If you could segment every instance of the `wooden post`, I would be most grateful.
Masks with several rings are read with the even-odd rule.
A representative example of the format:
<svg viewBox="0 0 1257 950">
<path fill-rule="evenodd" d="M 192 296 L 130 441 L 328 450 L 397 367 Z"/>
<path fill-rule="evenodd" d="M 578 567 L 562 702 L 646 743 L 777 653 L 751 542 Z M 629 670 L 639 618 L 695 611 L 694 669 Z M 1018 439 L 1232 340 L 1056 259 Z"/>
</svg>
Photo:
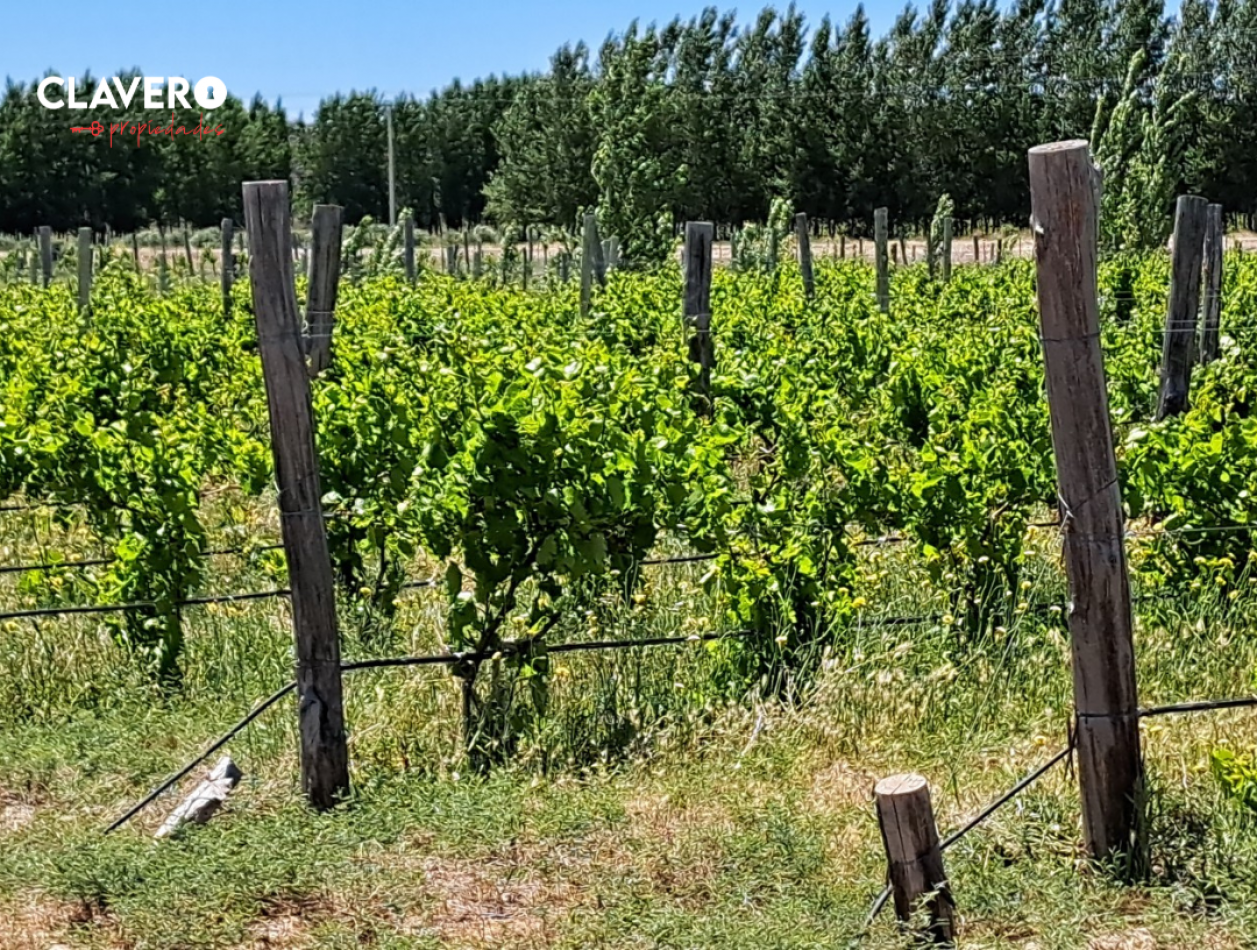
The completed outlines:
<svg viewBox="0 0 1257 950">
<path fill-rule="evenodd" d="M 584 217 L 581 268 L 580 305 L 581 317 L 588 317 L 592 303 L 592 287 L 594 278 L 595 260 L 597 255 L 598 239 L 595 213 L 587 212 Z"/>
<path fill-rule="evenodd" d="M 1223 251 L 1224 237 L 1222 208 L 1221 204 L 1209 204 L 1207 211 L 1207 224 L 1204 240 L 1202 291 L 1204 295 L 1200 353 L 1200 363 L 1206 364 L 1218 358 L 1220 345 L 1219 341 L 1220 325 L 1221 295 L 1223 275 Z"/>
<path fill-rule="evenodd" d="M 81 311 L 86 311 L 90 304 L 93 270 L 93 230 L 89 227 L 81 227 L 78 232 L 78 244 L 77 248 L 78 260 L 78 305 Z"/>
<path fill-rule="evenodd" d="M 874 226 L 876 277 L 876 294 L 878 307 L 881 312 L 885 313 L 889 312 L 889 270 L 887 245 L 888 231 L 888 210 L 883 207 L 875 210 Z"/>
<path fill-rule="evenodd" d="M 806 297 L 811 298 L 815 296 L 815 286 L 810 235 L 806 213 L 798 213 L 795 217 L 795 228 L 798 244 L 799 259 Z"/>
<path fill-rule="evenodd" d="M 159 228 L 160 249 L 159 268 L 159 289 L 164 294 L 168 289 L 168 268 L 167 249 L 164 228 Z"/>
<path fill-rule="evenodd" d="M 1098 212 L 1093 184 L 1094 168 L 1086 141 L 1068 141 L 1034 147 L 1028 153 L 1041 329 L 1071 607 L 1068 619 L 1073 663 L 1077 752 L 1086 847 L 1095 859 L 1125 854 L 1130 872 L 1141 868 L 1145 834 L 1141 817 L 1143 788 L 1129 582 L 1127 575 L 1123 517 L 1099 333 L 1096 242 Z"/>
<path fill-rule="evenodd" d="M 136 273 L 139 274 L 142 272 L 141 261 L 138 239 L 138 234 L 133 231 L 131 238 L 133 257 Z"/>
<path fill-rule="evenodd" d="M 845 250 L 845 234 L 839 235 L 839 258 L 845 260 L 846 255 Z"/>
<path fill-rule="evenodd" d="M 413 282 L 416 276 L 415 263 L 415 233 L 413 216 L 408 215 L 403 223 L 404 257 L 404 266 L 407 282 Z"/>
<path fill-rule="evenodd" d="M 953 221 L 952 217 L 945 217 L 943 223 L 941 256 L 942 272 L 942 279 L 945 284 L 950 282 L 952 263 Z"/>
<path fill-rule="evenodd" d="M 190 276 L 195 274 L 195 268 L 193 254 L 190 243 L 190 235 L 186 225 L 183 230 L 183 242 Z"/>
<path fill-rule="evenodd" d="M 905 267 L 909 262 L 906 247 L 905 240 L 901 235 L 898 240 L 899 252 L 899 262 L 900 260 Z"/>
<path fill-rule="evenodd" d="M 973 258 L 975 264 L 981 262 L 981 249 L 978 235 L 976 233 L 972 236 L 973 248 Z"/>
<path fill-rule="evenodd" d="M 293 287 L 288 186 L 286 181 L 248 182 L 242 185 L 246 226 L 249 235 L 251 287 L 268 405 L 284 547 L 287 561 L 293 626 L 296 642 L 296 674 L 300 727 L 302 787 L 312 805 L 321 810 L 330 808 L 349 792 L 348 754 L 343 714 L 340 650 L 332 574 L 324 522 L 309 380 L 305 371 L 300 322 Z"/>
<path fill-rule="evenodd" d="M 901 922 L 907 923 L 924 908 L 930 922 L 922 936 L 937 944 L 951 945 L 955 937 L 955 907 L 946 877 L 928 784 L 921 775 L 902 774 L 882 779 L 874 788 L 879 824 L 887 856 L 889 876 L 896 915 Z"/>
<path fill-rule="evenodd" d="M 221 220 L 220 261 L 220 284 L 223 303 L 224 318 L 229 318 L 231 314 L 231 296 L 235 273 L 235 264 L 232 244 L 234 224 L 233 220 L 228 217 Z"/>
<path fill-rule="evenodd" d="M 47 287 L 51 284 L 53 265 L 52 230 L 50 226 L 41 226 L 38 230 L 38 238 L 41 264 L 43 287 Z"/>
<path fill-rule="evenodd" d="M 308 278 L 305 345 L 308 358 L 307 371 L 311 379 L 315 378 L 329 365 L 338 289 L 342 248 L 342 207 L 334 205 L 315 205 L 312 218 L 312 231 Z"/>
<path fill-rule="evenodd" d="M 592 227 L 592 238 L 591 242 L 594 276 L 599 285 L 605 287 L 607 270 L 605 257 L 597 226 L 596 216 L 591 212 L 587 219 Z"/>
<path fill-rule="evenodd" d="M 714 364 L 714 348 L 711 331 L 710 295 L 712 272 L 712 245 L 714 228 L 711 222 L 687 222 L 685 230 L 684 265 L 684 299 L 683 324 L 692 331 L 689 341 L 689 359 L 699 364 L 699 371 L 697 387 L 702 403 L 701 410 L 705 416 L 711 413 L 711 370 Z"/>
<path fill-rule="evenodd" d="M 1160 420 L 1184 412 L 1188 408 L 1191 370 L 1195 350 L 1204 236 L 1206 228 L 1207 201 L 1201 197 L 1185 195 L 1178 198 L 1174 225 L 1172 267 L 1162 355 L 1160 390 L 1156 418 Z"/>
</svg>

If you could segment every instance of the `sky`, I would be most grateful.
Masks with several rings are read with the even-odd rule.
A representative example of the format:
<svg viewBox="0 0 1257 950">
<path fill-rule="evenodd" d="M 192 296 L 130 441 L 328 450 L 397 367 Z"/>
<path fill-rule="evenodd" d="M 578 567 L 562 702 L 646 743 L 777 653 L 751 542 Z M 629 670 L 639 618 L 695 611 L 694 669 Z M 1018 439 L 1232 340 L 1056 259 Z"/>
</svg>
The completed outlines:
<svg viewBox="0 0 1257 950">
<path fill-rule="evenodd" d="M 143 16 L 121 16 L 118 5 L 89 0 L 61 0 L 54 6 L 42 3 L 10 3 L 0 17 L 0 74 L 27 83 L 53 69 L 56 75 L 109 77 L 136 67 L 146 76 L 219 77 L 232 94 L 249 101 L 257 91 L 272 103 L 281 98 L 289 115 L 311 117 L 320 99 L 336 92 L 374 89 L 386 97 L 408 93 L 422 97 L 458 78 L 468 81 L 483 76 L 544 70 L 552 53 L 564 43 L 584 40 L 595 50 L 609 32 L 621 32 L 634 19 L 664 23 L 679 15 L 687 19 L 703 10 L 703 0 L 548 0 L 530 3 L 517 0 L 376 0 L 360 3 L 339 0 L 194 0 L 173 4 L 127 5 Z M 813 25 L 827 13 L 837 22 L 846 22 L 858 0 L 805 0 L 796 5 Z M 875 36 L 888 28 L 904 4 L 869 2 L 865 5 Z M 741 22 L 750 22 L 766 2 L 734 7 Z"/>
</svg>

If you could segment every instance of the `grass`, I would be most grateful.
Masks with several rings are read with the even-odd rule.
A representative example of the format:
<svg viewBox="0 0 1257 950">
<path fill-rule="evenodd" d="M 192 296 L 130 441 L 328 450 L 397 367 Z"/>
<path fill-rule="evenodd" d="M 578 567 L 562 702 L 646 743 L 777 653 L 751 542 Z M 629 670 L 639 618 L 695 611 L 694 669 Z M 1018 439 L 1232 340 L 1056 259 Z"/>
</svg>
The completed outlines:
<svg viewBox="0 0 1257 950">
<path fill-rule="evenodd" d="M 831 647 L 815 680 L 774 701 L 733 687 L 720 645 L 565 656 L 555 674 L 550 714 L 529 731 L 515 762 L 484 779 L 464 775 L 457 730 L 458 689 L 441 669 L 366 671 L 346 678 L 355 797 L 329 815 L 312 814 L 299 801 L 293 700 L 282 701 L 227 747 L 246 774 L 224 814 L 174 840 L 153 843 L 151 835 L 177 800 L 172 793 L 109 838 L 101 828 L 290 675 L 291 647 L 286 604 L 264 601 L 188 609 L 184 688 L 166 695 L 147 685 L 94 617 L 0 626 L 0 848 L 0 948 L 415 947 L 849 947 L 885 875 L 870 789 L 878 776 L 914 769 L 929 777 L 941 830 L 951 831 L 1063 745 L 1070 706 L 1069 650 L 1061 614 L 1029 610 L 984 638 L 966 641 L 953 625 L 855 626 Z M 946 854 L 966 947 L 1114 948 L 1257 947 L 1257 818 L 1225 795 L 1207 769 L 1217 746 L 1249 751 L 1257 740 L 1257 713 L 1240 710 L 1144 721 L 1143 734 L 1151 787 L 1152 874 L 1139 886 L 1123 887 L 1082 859 L 1075 776 L 1059 767 Z M 1254 596 L 1200 596 L 1141 602 L 1136 632 L 1143 703 L 1248 694 L 1257 662 Z M 646 603 L 627 609 L 598 604 L 554 639 L 689 632 L 720 627 L 715 603 L 699 589 L 702 564 L 649 569 Z M 864 548 L 861 587 L 871 616 L 941 614 L 944 605 L 905 545 Z M 343 604 L 345 658 L 433 651 L 441 639 L 438 595 L 420 591 L 404 598 L 394 630 L 383 640 Z M 13 562 L 83 545 L 77 532 L 31 513 L 4 517 L 0 558 Z M 1030 543 L 1027 603 L 1058 603 L 1064 593 L 1052 535 L 1040 532 Z M 215 562 L 215 590 L 263 589 L 277 580 L 265 558 Z M 869 949 L 908 946 L 886 912 L 862 939 Z M 37 597 L 19 578 L 0 599 L 12 605 Z M 80 598 L 68 574 L 62 596 Z"/>
</svg>

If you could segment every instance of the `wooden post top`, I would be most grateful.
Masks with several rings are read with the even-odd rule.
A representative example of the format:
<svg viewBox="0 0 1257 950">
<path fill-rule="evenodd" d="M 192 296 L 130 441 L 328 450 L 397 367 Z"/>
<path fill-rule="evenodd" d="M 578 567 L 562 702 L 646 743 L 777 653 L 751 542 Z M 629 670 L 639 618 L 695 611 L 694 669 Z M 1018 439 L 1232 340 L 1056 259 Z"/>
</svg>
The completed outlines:
<svg viewBox="0 0 1257 950">
<path fill-rule="evenodd" d="M 879 797 L 893 797 L 918 794 L 923 790 L 928 790 L 928 781 L 922 776 L 915 773 L 904 773 L 884 778 L 877 782 L 874 791 L 875 795 Z"/>
<path fill-rule="evenodd" d="M 1073 139 L 1038 145 L 1029 149 L 1029 155 L 1038 155 L 1056 152 L 1062 152 L 1078 150 L 1089 150 L 1089 141 L 1082 139 Z"/>
</svg>

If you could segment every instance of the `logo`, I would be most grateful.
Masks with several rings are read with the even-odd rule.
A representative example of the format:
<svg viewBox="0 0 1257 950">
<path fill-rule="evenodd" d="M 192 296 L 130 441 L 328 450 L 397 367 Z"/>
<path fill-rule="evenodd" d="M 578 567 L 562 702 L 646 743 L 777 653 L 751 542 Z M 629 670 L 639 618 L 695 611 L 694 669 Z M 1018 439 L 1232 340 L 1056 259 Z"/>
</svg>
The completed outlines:
<svg viewBox="0 0 1257 950">
<path fill-rule="evenodd" d="M 157 109 L 193 108 L 188 99 L 189 92 L 198 107 L 207 110 L 218 108 L 227 100 L 227 89 L 223 81 L 213 76 L 200 79 L 194 86 L 184 77 L 134 77 L 126 87 L 119 77 L 99 81 L 89 102 L 76 99 L 76 80 L 72 77 L 66 79 L 49 75 L 38 84 L 37 96 L 42 106 L 51 110 L 63 109 L 130 108 L 143 84 L 142 106 L 136 108 Z M 61 87 L 62 99 L 50 98 L 52 87 Z"/>
<path fill-rule="evenodd" d="M 39 84 L 35 93 L 41 105 L 48 109 L 94 110 L 98 108 L 160 110 L 193 109 L 192 101 L 202 110 L 214 110 L 227 101 L 226 84 L 216 77 L 204 77 L 193 85 L 184 77 L 133 77 L 126 85 L 120 77 L 100 80 L 90 97 L 77 98 L 76 79 L 48 75 Z M 139 121 L 129 118 L 107 123 L 99 119 L 71 127 L 72 132 L 89 134 L 97 138 L 108 132 L 111 149 L 116 135 L 127 137 L 134 136 L 138 148 L 145 136 L 193 136 L 199 140 L 224 135 L 223 126 L 205 122 L 205 111 L 201 111 L 196 126 L 176 125 L 175 111 L 170 111 L 170 122 L 163 125 L 163 120 Z"/>
</svg>

